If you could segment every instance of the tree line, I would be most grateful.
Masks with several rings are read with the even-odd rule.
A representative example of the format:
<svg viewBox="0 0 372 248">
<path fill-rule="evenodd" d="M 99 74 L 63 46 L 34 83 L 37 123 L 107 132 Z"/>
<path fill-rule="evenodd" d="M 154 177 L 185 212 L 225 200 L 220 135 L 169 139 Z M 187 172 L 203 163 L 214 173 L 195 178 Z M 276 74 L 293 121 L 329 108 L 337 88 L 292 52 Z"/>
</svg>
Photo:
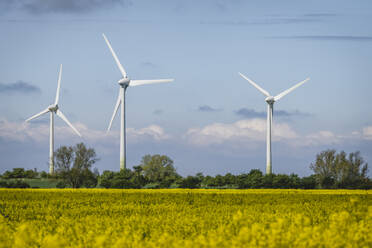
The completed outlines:
<svg viewBox="0 0 372 248">
<path fill-rule="evenodd" d="M 59 179 L 58 188 L 70 187 L 75 188 L 93 188 L 97 187 L 104 188 L 116 188 L 120 189 L 137 188 L 232 188 L 240 189 L 261 188 L 302 189 L 372 189 L 372 180 L 367 177 L 368 165 L 361 156 L 359 152 L 353 152 L 349 154 L 343 151 L 338 153 L 334 150 L 325 150 L 316 155 L 316 159 L 310 166 L 313 174 L 302 178 L 295 174 L 274 174 L 264 175 L 259 169 L 253 169 L 248 173 L 236 175 L 229 173 L 223 175 L 205 176 L 201 173 L 191 176 L 182 177 L 176 171 L 173 160 L 165 155 L 144 155 L 139 165 L 133 166 L 133 169 L 125 169 L 118 172 L 106 170 L 101 174 L 96 169 L 92 170 L 92 166 L 99 160 L 93 148 L 88 148 L 81 143 L 72 147 L 62 146 L 55 153 L 55 175 L 49 175 L 45 172 L 38 172 L 34 170 L 26 170 L 22 168 L 15 168 L 11 171 L 7 171 L 1 175 L 1 179 L 17 179 L 14 181 L 0 180 L 0 187 L 27 187 L 27 183 L 18 179 L 27 178 L 52 178 Z"/>
</svg>

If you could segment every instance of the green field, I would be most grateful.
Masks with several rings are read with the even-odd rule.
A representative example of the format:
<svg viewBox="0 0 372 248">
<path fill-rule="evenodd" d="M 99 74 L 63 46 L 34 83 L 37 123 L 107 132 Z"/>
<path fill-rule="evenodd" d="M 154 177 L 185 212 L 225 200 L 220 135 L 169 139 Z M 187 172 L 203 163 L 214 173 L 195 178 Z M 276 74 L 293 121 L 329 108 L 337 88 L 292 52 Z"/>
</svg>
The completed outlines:
<svg viewBox="0 0 372 248">
<path fill-rule="evenodd" d="M 0 247 L 372 247 L 372 196 L 370 191 L 356 190 L 214 190 L 210 189 L 186 190 L 178 189 L 156 190 L 59 189 L 0 189 Z"/>
</svg>

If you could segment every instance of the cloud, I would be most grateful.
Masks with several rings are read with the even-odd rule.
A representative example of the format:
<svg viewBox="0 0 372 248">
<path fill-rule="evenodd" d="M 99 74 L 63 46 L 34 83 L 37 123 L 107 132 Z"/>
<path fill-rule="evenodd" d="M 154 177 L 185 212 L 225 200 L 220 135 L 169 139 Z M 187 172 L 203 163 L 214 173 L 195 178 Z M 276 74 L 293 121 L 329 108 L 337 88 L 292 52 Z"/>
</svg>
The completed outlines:
<svg viewBox="0 0 372 248">
<path fill-rule="evenodd" d="M 260 25 L 272 25 L 291 24 L 306 23 L 319 22 L 323 22 L 326 18 L 336 16 L 335 14 L 319 13 L 312 13 L 296 16 L 287 16 L 275 15 L 259 17 L 255 18 L 251 18 L 247 20 L 231 20 L 205 21 L 201 21 L 200 24 L 221 25 L 239 26 Z"/>
<path fill-rule="evenodd" d="M 198 107 L 198 111 L 203 112 L 212 112 L 221 111 L 221 109 L 217 109 L 212 107 L 208 105 L 202 105 Z"/>
<path fill-rule="evenodd" d="M 11 122 L 3 118 L 0 122 L 0 139 L 16 141 L 22 142 L 26 141 L 47 142 L 49 141 L 49 123 L 35 123 L 31 122 L 29 123 Z M 127 128 L 127 133 L 128 141 L 135 143 L 139 143 L 147 140 L 162 141 L 170 138 L 170 135 L 166 134 L 162 127 L 155 125 L 151 125 L 147 127 L 138 129 L 134 128 Z M 119 131 L 111 131 L 107 134 L 106 131 L 90 129 L 85 125 L 79 122 L 73 124 L 82 135 L 84 140 L 94 143 L 104 142 L 105 143 L 119 143 Z M 55 126 L 55 135 L 62 141 L 77 140 L 75 141 L 82 140 L 66 124 L 61 126 Z"/>
<path fill-rule="evenodd" d="M 190 128 L 184 137 L 188 143 L 199 147 L 216 146 L 222 146 L 226 149 L 236 149 L 241 150 L 253 148 L 256 148 L 263 145 L 266 141 L 266 120 L 264 119 L 254 118 L 256 119 L 250 119 L 242 120 L 232 123 L 227 124 L 221 123 L 215 123 L 199 128 Z M 273 129 L 272 141 L 277 142 L 293 149 L 308 147 L 327 146 L 331 146 L 343 144 L 348 144 L 365 140 L 372 140 L 372 126 L 363 127 L 362 131 L 357 131 L 344 135 L 340 135 L 328 130 L 323 130 L 308 134 L 301 135 L 294 130 L 288 123 L 282 122 L 274 122 L 272 131 Z"/>
<path fill-rule="evenodd" d="M 40 88 L 29 83 L 21 81 L 16 81 L 18 82 L 6 84 L 0 83 L 0 93 L 21 93 L 25 94 L 34 93 L 41 93 L 41 92 Z"/>
<path fill-rule="evenodd" d="M 363 41 L 367 42 L 371 42 L 372 40 L 372 36 L 359 36 L 341 35 L 306 35 L 302 36 L 280 36 L 272 37 L 270 38 L 279 39 L 291 39 L 306 40 L 310 40 L 329 41 L 359 41 L 363 42 Z"/>
<path fill-rule="evenodd" d="M 260 119 L 249 119 L 247 120 L 242 120 L 229 124 L 217 123 L 211 124 L 201 128 L 192 128 L 188 130 L 185 137 L 189 143 L 200 146 L 206 146 L 214 144 L 225 144 L 226 142 L 250 145 L 257 142 L 264 142 L 266 138 L 266 120 Z M 285 139 L 292 139 L 298 136 L 294 130 L 286 123 L 276 123 L 273 132 L 273 140 L 277 141 Z"/>
<path fill-rule="evenodd" d="M 5 6 L 9 9 L 20 9 L 33 14 L 56 13 L 76 13 L 89 12 L 97 9 L 108 8 L 112 8 L 118 6 L 129 6 L 133 3 L 128 0 L 46 0 L 18 0 L 11 3 L 7 0 Z"/>
<path fill-rule="evenodd" d="M 246 20 L 218 21 L 200 21 L 200 24 L 215 25 L 239 26 L 262 25 L 270 25 L 289 24 L 306 23 L 311 22 L 315 22 L 319 21 L 317 19 L 307 18 L 277 18 L 267 17 L 267 18 L 252 20 L 244 21 Z"/>
<path fill-rule="evenodd" d="M 213 20 L 201 21 L 200 24 L 221 25 L 241 26 L 258 25 L 283 25 L 290 24 L 307 23 L 320 22 L 324 22 L 328 20 L 333 17 L 340 16 L 334 13 L 328 13 L 320 12 L 318 13 L 310 13 L 299 15 L 270 15 L 255 17 L 249 17 L 249 19 L 243 20 L 221 20 L 215 21 Z M 226 5 L 222 4 L 217 4 L 217 7 L 221 6 L 220 10 L 227 10 Z"/>
<path fill-rule="evenodd" d="M 362 130 L 362 137 L 367 140 L 372 140 L 372 126 L 366 126 L 368 127 L 364 127 Z"/>
<path fill-rule="evenodd" d="M 31 123 L 19 122 L 11 122 L 3 118 L 0 122 L 0 139 L 23 142 L 25 141 L 48 142 L 49 140 L 49 123 L 35 122 L 37 123 L 29 122 Z M 96 140 L 106 136 L 104 132 L 100 131 L 91 130 L 87 128 L 84 124 L 78 123 L 72 123 L 82 134 L 84 138 L 91 140 Z M 62 140 L 79 139 L 79 137 L 72 131 L 70 127 L 64 125 L 62 126 L 54 126 L 55 134 L 58 138 Z"/>
<path fill-rule="evenodd" d="M 291 111 L 291 112 L 283 110 L 274 110 L 274 115 L 278 117 L 284 117 L 299 116 L 306 117 L 311 115 L 312 114 L 302 112 L 298 110 Z"/>
<path fill-rule="evenodd" d="M 292 145 L 297 146 L 314 146 L 329 145 L 333 145 L 340 144 L 346 137 L 341 136 L 337 135 L 330 131 L 319 131 L 305 136 L 300 139 L 296 140 L 292 142 Z"/>
<path fill-rule="evenodd" d="M 267 114 L 266 112 L 260 112 L 253 110 L 255 109 L 242 108 L 234 112 L 237 114 L 245 118 L 265 118 Z M 283 110 L 274 110 L 274 116 L 277 117 L 282 117 L 301 116 L 308 116 L 311 114 L 301 112 L 298 110 L 293 111 L 291 112 Z"/>
<path fill-rule="evenodd" d="M 238 109 L 240 110 L 235 111 L 236 114 L 242 116 L 246 118 L 262 118 L 266 117 L 267 113 L 265 112 L 258 112 L 253 109 L 244 108 Z"/>
<path fill-rule="evenodd" d="M 143 128 L 139 129 L 131 128 L 127 128 L 127 132 L 128 138 L 133 140 L 133 142 L 137 142 L 141 141 L 145 139 L 151 139 L 155 141 L 161 141 L 166 140 L 171 138 L 171 136 L 165 133 L 164 129 L 161 127 L 157 125 L 150 125 L 150 126 Z"/>
</svg>

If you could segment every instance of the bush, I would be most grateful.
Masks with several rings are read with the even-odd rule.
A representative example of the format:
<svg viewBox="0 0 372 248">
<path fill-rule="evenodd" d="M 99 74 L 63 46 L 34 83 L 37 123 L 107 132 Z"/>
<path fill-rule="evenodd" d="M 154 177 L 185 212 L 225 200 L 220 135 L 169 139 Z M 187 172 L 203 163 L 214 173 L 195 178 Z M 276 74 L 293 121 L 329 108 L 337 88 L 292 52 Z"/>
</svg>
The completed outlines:
<svg viewBox="0 0 372 248">
<path fill-rule="evenodd" d="M 8 183 L 5 181 L 0 181 L 0 188 L 8 188 Z"/>
<path fill-rule="evenodd" d="M 8 183 L 8 188 L 30 188 L 30 185 L 26 182 L 19 180 L 15 180 L 17 181 L 12 181 Z"/>
<path fill-rule="evenodd" d="M 160 184 L 156 183 L 149 183 L 147 184 L 142 188 L 147 189 L 159 189 L 160 188 Z"/>
<path fill-rule="evenodd" d="M 44 171 L 43 170 L 40 174 L 40 177 L 43 178 L 48 178 L 48 173 Z"/>
<path fill-rule="evenodd" d="M 315 175 L 312 175 L 308 177 L 303 177 L 301 180 L 301 188 L 306 189 L 315 189 L 317 185 L 316 179 Z"/>
<path fill-rule="evenodd" d="M 66 186 L 67 186 L 65 182 L 61 181 L 57 183 L 56 188 L 58 188 L 63 189 L 61 188 L 66 188 Z"/>
<path fill-rule="evenodd" d="M 192 176 L 189 176 L 185 178 L 180 181 L 180 188 L 200 188 L 200 184 L 201 182 L 200 178 Z"/>
</svg>

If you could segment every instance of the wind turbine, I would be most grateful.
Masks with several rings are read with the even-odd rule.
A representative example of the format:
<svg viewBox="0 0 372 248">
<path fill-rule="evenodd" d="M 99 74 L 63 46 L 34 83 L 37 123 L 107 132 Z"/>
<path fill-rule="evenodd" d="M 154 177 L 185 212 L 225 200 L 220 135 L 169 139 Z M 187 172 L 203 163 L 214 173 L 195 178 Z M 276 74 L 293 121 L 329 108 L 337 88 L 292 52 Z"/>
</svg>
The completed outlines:
<svg viewBox="0 0 372 248">
<path fill-rule="evenodd" d="M 40 116 L 49 112 L 50 112 L 50 141 L 49 162 L 49 173 L 52 174 L 54 173 L 54 113 L 58 116 L 68 124 L 74 131 L 77 134 L 81 137 L 81 135 L 78 131 L 68 120 L 64 114 L 60 110 L 58 105 L 59 99 L 60 85 L 62 73 L 62 65 L 61 63 L 59 72 L 57 89 L 56 96 L 54 104 L 49 105 L 46 109 L 35 115 L 27 119 L 26 122 L 27 122 Z"/>
<path fill-rule="evenodd" d="M 106 36 L 102 34 L 111 52 L 122 75 L 122 78 L 118 81 L 119 87 L 119 93 L 113 114 L 108 127 L 107 132 L 109 132 L 119 107 L 121 105 L 120 140 L 120 170 L 125 169 L 126 167 L 126 130 L 125 125 L 126 127 L 125 120 L 125 96 L 126 90 L 128 86 L 136 86 L 148 84 L 163 83 L 171 82 L 175 79 L 167 79 L 145 80 L 133 80 L 129 79 L 125 70 L 121 64 L 116 54 Z"/>
<path fill-rule="evenodd" d="M 271 145 L 272 127 L 273 111 L 273 107 L 274 103 L 289 93 L 309 80 L 311 78 L 308 78 L 301 82 L 286 90 L 275 96 L 270 95 L 269 93 L 254 82 L 241 73 L 239 71 L 239 75 L 249 82 L 251 84 L 263 94 L 266 96 L 265 100 L 267 103 L 267 145 L 266 162 L 267 160 L 266 169 L 266 174 L 271 174 L 272 172 L 272 160 Z"/>
</svg>

